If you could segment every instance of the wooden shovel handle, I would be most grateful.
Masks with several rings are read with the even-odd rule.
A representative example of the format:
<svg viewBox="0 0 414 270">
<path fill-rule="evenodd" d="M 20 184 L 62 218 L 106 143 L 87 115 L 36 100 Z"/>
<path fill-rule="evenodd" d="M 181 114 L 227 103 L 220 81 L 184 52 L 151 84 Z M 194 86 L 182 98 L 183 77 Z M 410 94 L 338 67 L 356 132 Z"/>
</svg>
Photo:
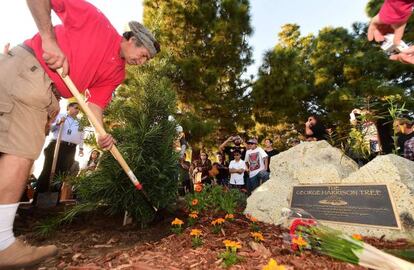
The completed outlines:
<svg viewBox="0 0 414 270">
<path fill-rule="evenodd" d="M 83 97 L 78 90 L 68 75 L 64 77 L 62 75 L 63 70 L 64 69 L 60 68 L 56 70 L 60 76 L 67 86 L 78 102 L 84 112 L 95 129 L 98 134 L 102 136 L 107 134 L 102 125 L 101 124 L 87 105 Z M 112 145 L 110 152 L 118 162 L 126 173 L 134 185 L 138 190 L 142 190 L 142 186 L 135 175 L 130 168 L 119 151 L 115 145 Z"/>
</svg>

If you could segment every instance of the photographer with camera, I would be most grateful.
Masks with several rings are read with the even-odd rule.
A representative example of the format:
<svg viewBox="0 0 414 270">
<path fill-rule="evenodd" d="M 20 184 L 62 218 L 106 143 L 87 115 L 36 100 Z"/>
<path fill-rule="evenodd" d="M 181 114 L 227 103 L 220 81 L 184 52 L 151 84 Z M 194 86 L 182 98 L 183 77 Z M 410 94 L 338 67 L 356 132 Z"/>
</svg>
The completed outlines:
<svg viewBox="0 0 414 270">
<path fill-rule="evenodd" d="M 397 48 L 396 53 L 391 55 L 390 59 L 410 64 L 414 64 L 414 47 L 412 46 L 402 50 L 398 46 L 404 44 L 402 40 L 407 22 L 412 12 L 414 1 L 412 0 L 385 0 L 378 14 L 373 17 L 370 23 L 367 34 L 369 41 L 375 40 L 377 42 L 388 42 L 387 37 L 392 37 L 392 42 Z M 391 36 L 387 34 L 394 34 Z"/>
<path fill-rule="evenodd" d="M 246 151 L 247 150 L 245 146 L 242 146 L 244 143 L 242 139 L 239 135 L 235 135 L 237 136 L 231 136 L 219 146 L 220 151 L 224 153 L 224 154 L 228 156 L 228 162 L 234 160 L 234 151 L 236 150 L 240 151 L 241 155 L 241 159 L 244 160 Z M 229 145 L 231 141 L 235 145 L 231 146 L 227 146 Z"/>
<path fill-rule="evenodd" d="M 326 140 L 328 136 L 327 132 L 325 127 L 320 120 L 316 115 L 313 115 L 309 116 L 307 121 L 305 124 L 305 130 L 306 140 L 309 141 L 313 141 Z"/>
</svg>

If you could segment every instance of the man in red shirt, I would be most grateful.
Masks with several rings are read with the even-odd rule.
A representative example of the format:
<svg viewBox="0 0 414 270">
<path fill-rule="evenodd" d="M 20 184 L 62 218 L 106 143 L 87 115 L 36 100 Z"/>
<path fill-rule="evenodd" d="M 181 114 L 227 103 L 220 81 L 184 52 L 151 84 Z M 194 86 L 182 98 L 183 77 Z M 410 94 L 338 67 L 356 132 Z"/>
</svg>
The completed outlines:
<svg viewBox="0 0 414 270">
<path fill-rule="evenodd" d="M 12 227 L 19 201 L 33 162 L 39 155 L 45 140 L 45 125 L 55 117 L 59 110 L 58 100 L 61 96 L 67 98 L 72 96 L 60 77 L 55 71 L 59 68 L 63 68 L 63 76 L 69 74 L 77 87 L 86 96 L 88 106 L 101 122 L 104 108 L 110 102 L 113 92 L 125 77 L 125 64 L 142 65 L 157 54 L 161 48 L 151 33 L 142 25 L 137 22 L 130 22 L 128 30 L 120 36 L 105 16 L 94 6 L 83 0 L 26 0 L 39 31 L 35 36 L 0 56 L 0 259 L 0 270 L 33 265 L 57 253 L 56 246 L 38 247 L 31 247 L 14 238 Z M 115 141 L 110 134 L 96 137 L 100 148 L 110 149 Z M 53 26 L 51 20 L 51 9 L 55 12 L 62 21 L 62 25 Z"/>
<path fill-rule="evenodd" d="M 368 40 L 370 41 L 374 40 L 377 42 L 383 42 L 385 34 L 394 33 L 394 38 L 393 43 L 398 45 L 401 42 L 407 22 L 412 13 L 414 2 L 414 0 L 385 0 L 378 14 L 372 18 L 368 30 Z M 398 54 L 391 55 L 390 59 L 399 61 L 405 63 L 414 64 L 414 46 L 410 46 L 409 48 Z"/>
</svg>

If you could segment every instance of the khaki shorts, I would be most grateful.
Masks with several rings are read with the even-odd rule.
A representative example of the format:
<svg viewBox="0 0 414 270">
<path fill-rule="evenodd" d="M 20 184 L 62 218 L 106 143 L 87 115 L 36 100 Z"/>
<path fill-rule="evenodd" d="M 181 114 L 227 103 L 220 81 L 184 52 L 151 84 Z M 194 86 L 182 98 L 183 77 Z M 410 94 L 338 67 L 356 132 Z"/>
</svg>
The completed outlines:
<svg viewBox="0 0 414 270">
<path fill-rule="evenodd" d="M 11 50 L 7 55 L 0 54 L 0 152 L 14 155 L 33 160 L 37 159 L 43 146 L 45 139 L 45 127 L 50 117 L 54 117 L 59 110 L 59 105 L 58 101 L 51 91 L 52 83 L 50 79 L 34 56 L 22 47 L 18 46 Z"/>
</svg>

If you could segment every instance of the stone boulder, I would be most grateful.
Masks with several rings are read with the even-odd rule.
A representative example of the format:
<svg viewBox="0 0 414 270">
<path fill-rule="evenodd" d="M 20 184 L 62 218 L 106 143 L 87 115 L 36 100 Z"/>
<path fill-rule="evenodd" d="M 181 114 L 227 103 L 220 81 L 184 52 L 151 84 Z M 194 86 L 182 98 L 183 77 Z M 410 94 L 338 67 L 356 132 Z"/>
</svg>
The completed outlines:
<svg viewBox="0 0 414 270">
<path fill-rule="evenodd" d="M 247 206 L 245 212 L 251 214 L 259 220 L 264 222 L 277 224 L 280 217 L 281 209 L 290 206 L 290 197 L 293 185 L 324 183 L 339 183 L 343 178 L 347 177 L 352 173 L 358 170 L 358 165 L 351 159 L 345 155 L 338 149 L 333 147 L 325 141 L 319 141 L 317 142 L 304 142 L 277 155 L 272 157 L 270 166 L 271 174 L 271 178 L 266 182 L 254 191 L 247 201 Z"/>
<path fill-rule="evenodd" d="M 414 237 L 414 162 L 399 156 L 391 154 L 387 155 L 379 156 L 358 170 L 358 171 L 351 174 L 346 178 L 342 180 L 342 184 L 361 183 L 373 184 L 377 183 L 387 184 L 394 200 L 396 210 L 400 217 L 402 231 L 385 229 L 375 229 L 364 227 L 359 229 L 359 233 L 364 233 L 368 235 L 380 237 L 385 234 L 387 238 Z M 346 229 L 356 232 L 356 230 L 352 227 L 342 226 L 338 227 Z"/>
<path fill-rule="evenodd" d="M 414 162 L 405 159 L 394 155 L 379 156 L 360 169 L 357 164 L 340 150 L 331 146 L 325 140 L 316 142 L 304 142 L 276 156 L 272 157 L 270 167 L 272 172 L 270 179 L 254 191 L 252 195 L 248 198 L 245 213 L 251 214 L 260 221 L 275 224 L 279 224 L 281 220 L 281 209 L 290 206 L 292 187 L 296 185 L 355 184 L 365 183 L 370 184 L 388 184 L 395 203 L 396 210 L 400 215 L 402 226 L 402 231 L 391 229 L 379 229 L 362 225 L 354 226 L 328 222 L 322 222 L 331 227 L 339 229 L 345 229 L 348 234 L 358 233 L 366 235 L 379 237 L 385 235 L 391 239 L 402 237 L 409 238 L 414 231 L 413 217 L 414 213 Z"/>
</svg>

